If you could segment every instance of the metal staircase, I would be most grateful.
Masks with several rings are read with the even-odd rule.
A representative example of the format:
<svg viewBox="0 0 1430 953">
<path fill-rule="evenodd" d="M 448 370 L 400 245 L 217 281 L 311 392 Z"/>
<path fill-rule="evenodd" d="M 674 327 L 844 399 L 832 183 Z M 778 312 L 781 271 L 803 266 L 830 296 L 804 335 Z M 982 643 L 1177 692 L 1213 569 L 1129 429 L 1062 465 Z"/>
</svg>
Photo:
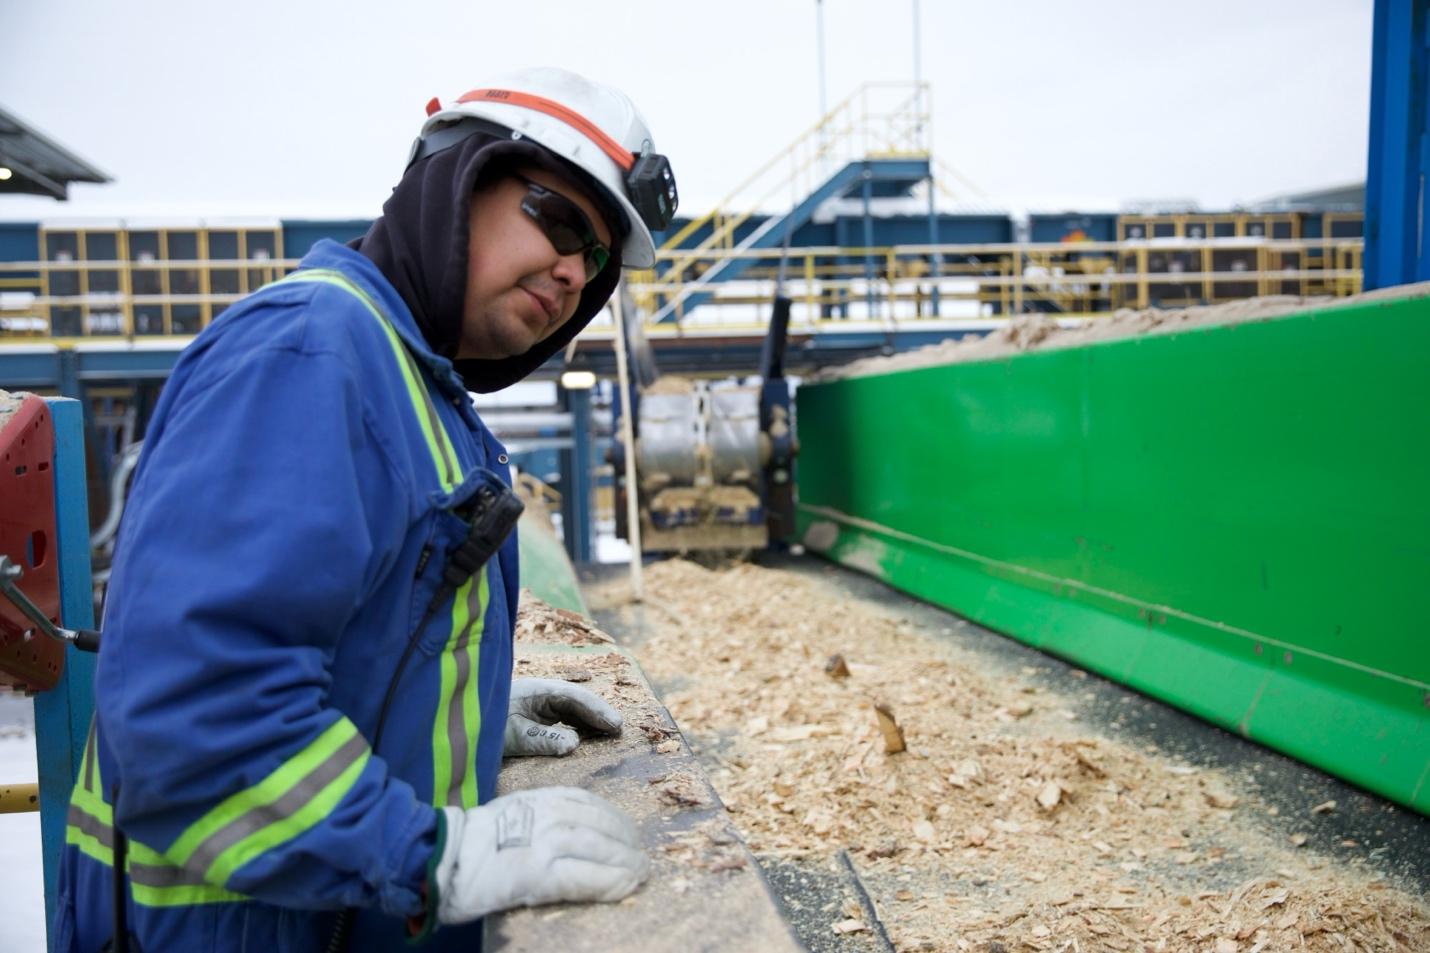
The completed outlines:
<svg viewBox="0 0 1430 953">
<path fill-rule="evenodd" d="M 707 213 L 686 224 L 661 245 L 667 254 L 659 273 L 663 281 L 679 280 L 681 290 L 669 297 L 651 295 L 635 304 L 655 322 L 676 321 L 712 297 L 714 284 L 738 279 L 755 261 L 741 253 L 780 246 L 828 200 L 860 195 L 864 198 L 907 194 L 917 183 L 930 179 L 929 91 L 926 83 L 867 83 L 750 176 Z M 754 216 L 783 200 L 791 203 L 788 212 L 771 217 L 736 241 L 737 230 Z M 715 263 L 696 276 L 695 269 L 714 258 Z"/>
</svg>

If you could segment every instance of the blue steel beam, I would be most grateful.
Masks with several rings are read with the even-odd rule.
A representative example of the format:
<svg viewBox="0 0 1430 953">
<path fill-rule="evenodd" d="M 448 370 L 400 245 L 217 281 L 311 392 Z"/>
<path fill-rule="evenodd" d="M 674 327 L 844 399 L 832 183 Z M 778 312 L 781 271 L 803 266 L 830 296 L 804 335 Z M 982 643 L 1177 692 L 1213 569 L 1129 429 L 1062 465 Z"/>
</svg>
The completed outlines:
<svg viewBox="0 0 1430 953">
<path fill-rule="evenodd" d="M 590 390 L 559 388 L 560 399 L 572 417 L 571 448 L 561 453 L 562 485 L 561 505 L 563 541 L 568 555 L 574 563 L 586 563 L 593 560 L 594 523 L 592 501 L 592 470 L 595 465 L 592 449 L 592 415 Z"/>
<path fill-rule="evenodd" d="M 52 689 L 36 696 L 34 702 L 41 822 L 42 851 L 47 925 L 52 922 L 56 906 L 58 863 L 64 842 L 67 805 L 78 771 L 93 709 L 92 683 L 96 656 L 68 646 L 60 682 Z M 93 605 L 86 492 L 85 453 L 80 402 L 68 399 L 47 400 L 55 431 L 54 483 L 59 581 L 62 625 L 70 629 L 93 628 Z"/>
<path fill-rule="evenodd" d="M 0 389 L 15 391 L 22 390 L 58 390 L 60 382 L 60 370 L 58 362 L 58 349 L 49 345 L 25 345 L 21 346 L 0 347 Z"/>
<path fill-rule="evenodd" d="M 79 384 L 106 381 L 125 381 L 167 378 L 189 338 L 153 346 L 117 349 L 112 347 L 80 344 L 72 348 L 61 348 L 51 345 L 0 345 L 0 388 L 11 390 L 30 389 L 56 390 L 68 396 L 79 396 Z"/>
<path fill-rule="evenodd" d="M 27 351 L 0 349 L 0 389 L 76 392 L 81 385 L 142 380 L 161 381 L 166 378 L 182 347 L 177 346 L 167 351 L 74 351 L 73 366 L 63 368 L 60 349 L 37 347 Z M 954 327 L 905 326 L 891 331 L 830 331 L 792 336 L 786 359 L 793 373 L 806 373 L 814 368 L 838 364 L 872 354 L 901 352 L 969 334 L 982 334 L 1003 324 L 997 320 L 964 322 Z M 697 373 L 723 370 L 756 373 L 765 332 L 748 334 L 715 337 L 695 336 L 651 339 L 660 366 L 664 372 Z M 555 355 L 534 374 L 537 379 L 554 380 L 566 369 L 592 370 L 602 377 L 615 376 L 614 353 L 609 340 L 585 339 L 569 365 L 564 363 L 564 354 Z"/>
<path fill-rule="evenodd" d="M 1364 287 L 1368 290 L 1430 279 L 1424 236 L 1427 173 L 1430 169 L 1430 150 L 1427 146 L 1427 108 L 1430 104 L 1430 72 L 1427 68 L 1427 26 L 1430 22 L 1430 0 L 1376 0 L 1374 15 L 1369 149 L 1365 215 Z"/>
<path fill-rule="evenodd" d="M 861 358 L 902 352 L 969 335 L 981 335 L 1002 324 L 995 321 L 970 321 L 959 327 L 904 330 L 822 331 L 815 335 L 790 335 L 785 357 L 786 375 L 803 376 L 818 368 L 840 365 Z M 657 364 L 663 373 L 715 375 L 756 373 L 763 344 L 763 334 L 734 337 L 698 337 L 654 338 L 651 342 Z M 536 379 L 555 379 L 564 370 L 588 370 L 606 379 L 616 376 L 614 352 L 609 341 L 589 340 L 577 350 L 570 364 L 562 364 L 562 355 L 557 355 L 533 375 Z"/>
</svg>

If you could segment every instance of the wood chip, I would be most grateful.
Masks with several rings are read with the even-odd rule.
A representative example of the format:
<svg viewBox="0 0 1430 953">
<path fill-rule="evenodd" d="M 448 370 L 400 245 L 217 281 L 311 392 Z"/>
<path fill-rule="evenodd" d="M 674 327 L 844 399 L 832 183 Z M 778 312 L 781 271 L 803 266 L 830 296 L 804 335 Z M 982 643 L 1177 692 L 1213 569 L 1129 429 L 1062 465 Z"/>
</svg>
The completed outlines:
<svg viewBox="0 0 1430 953">
<path fill-rule="evenodd" d="M 1222 791 L 1212 790 L 1204 792 L 1203 796 L 1206 801 L 1211 807 L 1219 809 L 1230 809 L 1235 807 L 1239 801 L 1239 798 Z"/>
<path fill-rule="evenodd" d="M 1311 808 L 1310 814 L 1316 815 L 1333 812 L 1337 807 L 1337 802 L 1334 800 L 1329 800 Z"/>
<path fill-rule="evenodd" d="M 827 661 L 824 668 L 826 674 L 834 678 L 846 678 L 850 676 L 850 671 L 846 661 L 842 654 L 833 654 Z"/>
<path fill-rule="evenodd" d="M 1260 904 L 1259 909 L 1266 910 L 1274 906 L 1284 905 L 1289 897 L 1289 890 L 1282 889 L 1267 898 Z"/>
<path fill-rule="evenodd" d="M 835 934 L 842 935 L 864 932 L 868 930 L 868 927 L 863 920 L 850 918 L 834 923 L 831 928 Z"/>
<path fill-rule="evenodd" d="M 1062 799 L 1063 789 L 1057 781 L 1047 781 L 1040 788 L 1036 797 L 1038 804 L 1046 811 L 1052 811 L 1059 805 Z"/>
<path fill-rule="evenodd" d="M 893 713 L 889 706 L 883 703 L 874 703 L 874 709 L 878 725 L 883 737 L 885 753 L 890 754 L 899 753 L 906 750 L 904 732 L 897 722 Z"/>
</svg>

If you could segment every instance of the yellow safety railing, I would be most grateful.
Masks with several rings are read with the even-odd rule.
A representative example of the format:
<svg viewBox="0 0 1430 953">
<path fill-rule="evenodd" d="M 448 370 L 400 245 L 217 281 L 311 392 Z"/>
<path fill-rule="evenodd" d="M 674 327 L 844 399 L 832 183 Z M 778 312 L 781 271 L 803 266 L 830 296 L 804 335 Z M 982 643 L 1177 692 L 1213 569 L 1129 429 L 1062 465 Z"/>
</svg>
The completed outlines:
<svg viewBox="0 0 1430 953">
<path fill-rule="evenodd" d="M 697 262 L 705 251 L 734 248 L 736 230 L 756 213 L 796 205 L 846 162 L 875 157 L 925 156 L 929 155 L 931 96 L 928 83 L 890 82 L 864 84 L 723 197 L 710 212 L 695 218 L 667 238 L 661 247 L 675 255 L 667 260 L 678 274 Z M 710 233 L 693 248 L 679 248 L 705 227 Z M 636 298 L 636 305 L 649 312 L 649 302 Z"/>
<path fill-rule="evenodd" d="M 1296 240 L 1238 240 L 898 246 L 874 248 L 828 247 L 791 249 L 784 264 L 784 293 L 797 304 L 797 319 L 814 326 L 829 320 L 909 321 L 930 318 L 985 317 L 1039 311 L 1069 315 L 1093 315 L 1128 308 L 1196 306 L 1265 295 L 1344 296 L 1361 291 L 1361 239 L 1300 239 Z M 706 287 L 714 295 L 691 314 L 677 313 L 679 327 L 651 326 L 652 333 L 759 325 L 764 317 L 750 317 L 752 306 L 771 302 L 784 250 L 735 251 L 712 249 L 699 254 L 694 265 L 701 271 L 728 257 L 753 261 L 740 280 Z M 649 274 L 631 281 L 632 293 L 658 302 L 677 301 L 684 284 L 668 271 L 657 279 Z"/>
<path fill-rule="evenodd" d="M 795 322 L 815 329 L 827 323 L 860 320 L 890 322 L 1005 316 L 1035 310 L 1068 315 L 1106 313 L 1122 308 L 1177 307 L 1274 294 L 1347 296 L 1361 290 L 1362 240 L 1355 238 L 1275 240 L 1232 239 L 1018 244 L 946 244 L 861 248 L 828 246 L 791 248 L 784 264 L 783 292 L 796 303 Z M 135 294 L 131 269 L 199 269 L 206 273 L 238 268 L 250 273 L 245 291 L 290 272 L 298 261 L 187 260 L 174 262 L 0 262 L 0 341 L 12 343 L 77 339 L 145 340 L 194 334 L 243 293 L 215 293 L 206 281 L 197 294 Z M 708 249 L 698 252 L 660 250 L 658 261 L 688 260 L 700 272 L 732 257 L 751 261 L 740 280 L 706 285 L 712 297 L 678 322 L 649 326 L 656 335 L 757 329 L 767 319 L 784 250 Z M 119 272 L 120 293 L 55 295 L 43 293 L 58 277 L 84 268 Z M 653 302 L 677 301 L 684 287 L 678 270 L 655 270 L 627 275 L 632 294 Z M 142 320 L 144 316 L 171 315 L 169 320 Z M 176 313 L 192 317 L 175 324 Z"/>
<path fill-rule="evenodd" d="M 0 262 L 0 286 L 7 292 L 0 299 L 0 341 L 81 337 L 147 338 L 194 335 L 242 296 L 291 272 L 300 263 L 295 259 L 185 259 L 181 260 Z M 103 275 L 114 290 L 92 291 L 93 275 Z M 176 285 L 192 291 L 164 291 Z M 171 280 L 176 275 L 183 276 L 183 282 Z"/>
</svg>

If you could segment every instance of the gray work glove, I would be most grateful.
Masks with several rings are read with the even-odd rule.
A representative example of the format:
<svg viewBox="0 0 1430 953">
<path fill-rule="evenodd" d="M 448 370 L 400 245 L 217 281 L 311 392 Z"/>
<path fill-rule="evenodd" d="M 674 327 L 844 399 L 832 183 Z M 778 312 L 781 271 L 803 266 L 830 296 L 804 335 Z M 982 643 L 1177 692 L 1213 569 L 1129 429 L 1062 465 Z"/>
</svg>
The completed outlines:
<svg viewBox="0 0 1430 953">
<path fill-rule="evenodd" d="M 504 737 L 504 756 L 526 756 L 530 755 L 563 756 L 570 754 L 579 744 L 578 733 L 572 728 L 553 724 L 560 722 L 612 735 L 619 734 L 622 726 L 622 716 L 597 695 L 574 684 L 561 680 L 537 678 L 519 678 L 513 680 Z"/>
<path fill-rule="evenodd" d="M 548 787 L 514 792 L 472 809 L 444 807 L 446 832 L 443 848 L 432 876 L 438 922 L 448 924 L 467 922 L 499 910 L 559 902 L 618 901 L 631 893 L 648 877 L 650 861 L 640 847 L 634 822 L 607 801 L 582 789 L 563 787 Z"/>
</svg>

